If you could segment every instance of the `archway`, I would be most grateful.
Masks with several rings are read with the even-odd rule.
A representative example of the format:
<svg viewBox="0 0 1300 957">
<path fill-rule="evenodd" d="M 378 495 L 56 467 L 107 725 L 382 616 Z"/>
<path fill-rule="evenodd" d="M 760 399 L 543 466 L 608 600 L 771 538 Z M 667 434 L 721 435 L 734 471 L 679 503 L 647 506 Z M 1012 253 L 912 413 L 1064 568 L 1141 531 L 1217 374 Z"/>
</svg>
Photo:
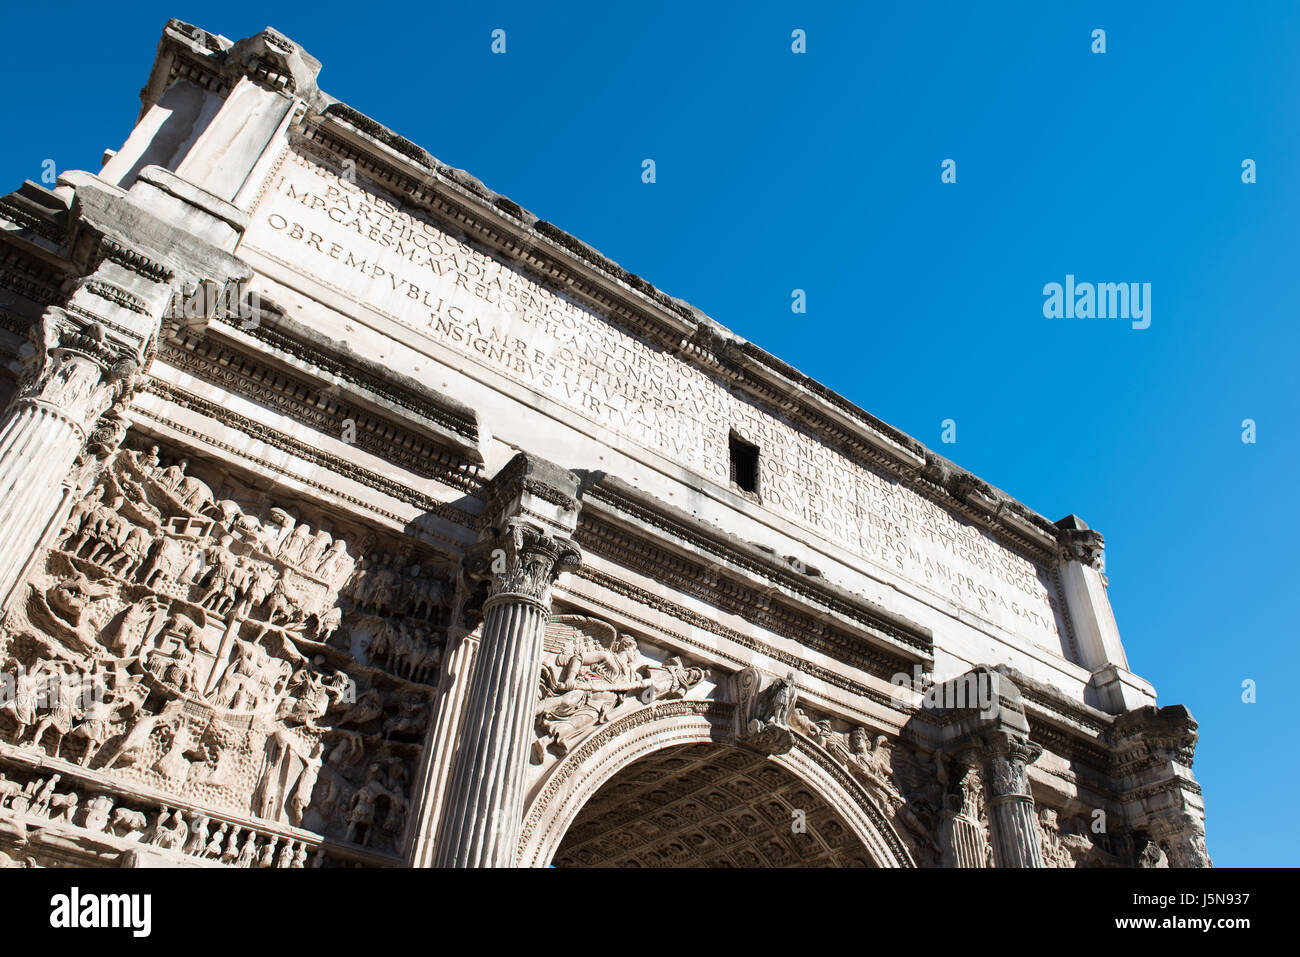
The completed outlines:
<svg viewBox="0 0 1300 957">
<path fill-rule="evenodd" d="M 563 837 L 552 862 L 557 867 L 722 867 L 875 866 L 867 851 L 827 802 L 791 772 L 761 754 L 729 745 L 700 743 L 663 748 L 621 769 L 587 802 Z"/>
<path fill-rule="evenodd" d="M 657 703 L 609 723 L 564 757 L 539 783 L 524 823 L 519 861 L 522 866 L 816 866 L 914 866 L 904 844 L 859 786 L 813 743 L 799 736 L 791 752 L 770 758 L 735 744 L 730 703 L 696 700 Z"/>
</svg>

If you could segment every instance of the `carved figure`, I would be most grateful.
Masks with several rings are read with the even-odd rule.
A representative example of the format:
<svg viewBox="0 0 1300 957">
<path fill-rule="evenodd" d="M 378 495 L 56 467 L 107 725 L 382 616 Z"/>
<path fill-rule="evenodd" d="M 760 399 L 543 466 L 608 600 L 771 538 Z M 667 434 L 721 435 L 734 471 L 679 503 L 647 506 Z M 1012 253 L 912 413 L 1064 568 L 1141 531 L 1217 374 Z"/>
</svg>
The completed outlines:
<svg viewBox="0 0 1300 957">
<path fill-rule="evenodd" d="M 58 536 L 59 547 L 75 553 L 75 549 L 68 548 L 81 535 L 85 521 L 95 510 L 101 506 L 101 500 L 105 490 L 104 485 L 96 485 L 90 492 L 76 503 L 70 512 Z"/>
<path fill-rule="evenodd" d="M 293 788 L 286 805 L 286 810 L 289 821 L 296 826 L 301 826 L 304 813 L 311 802 L 312 796 L 322 763 L 323 742 L 317 742 L 306 759 L 304 768 Z"/>
<path fill-rule="evenodd" d="M 23 787 L 18 783 L 7 778 L 0 772 L 0 807 L 3 807 L 6 803 L 23 793 Z"/>
<path fill-rule="evenodd" d="M 30 743 L 33 748 L 40 747 L 42 739 L 47 730 L 53 730 L 55 734 L 52 756 L 57 758 L 64 737 L 71 731 L 75 713 L 83 690 L 80 681 L 73 680 L 72 666 L 65 663 L 50 671 L 52 696 L 48 710 L 36 725 Z"/>
<path fill-rule="evenodd" d="M 796 673 L 792 671 L 759 694 L 755 694 L 750 705 L 752 715 L 745 728 L 745 743 L 769 755 L 785 753 L 793 747 L 794 741 L 790 723 L 794 716 L 797 698 Z M 749 680 L 755 683 L 758 679 L 756 672 Z"/>
<path fill-rule="evenodd" d="M 131 526 L 120 545 L 103 563 L 105 569 L 126 580 L 143 562 L 153 544 L 153 537 L 147 529 L 137 526 Z"/>
<path fill-rule="evenodd" d="M 227 822 L 222 822 L 210 840 L 206 845 L 203 851 L 203 856 L 214 859 L 220 858 L 228 826 Z"/>
<path fill-rule="evenodd" d="M 166 725 L 181 718 L 184 702 L 180 698 L 167 702 L 158 714 L 146 714 L 137 706 L 136 719 L 128 732 L 103 763 L 102 768 L 106 770 L 112 767 L 125 756 L 134 760 L 134 753 L 143 747 L 154 730 L 161 725 Z"/>
<path fill-rule="evenodd" d="M 278 553 L 280 559 L 297 568 L 303 562 L 304 554 L 312 539 L 312 530 L 305 522 L 296 526 L 288 538 L 283 542 Z"/>
<path fill-rule="evenodd" d="M 670 658 L 661 665 L 643 664 L 636 640 L 628 634 L 621 634 L 609 623 L 585 616 L 555 616 L 547 626 L 545 646 L 555 654 L 554 664 L 543 666 L 540 683 L 540 699 L 535 712 L 536 739 L 532 751 L 532 761 L 541 764 L 548 749 L 562 755 L 570 750 L 574 742 L 593 728 L 608 721 L 612 712 L 621 705 L 628 693 L 636 693 L 646 705 L 656 699 L 680 695 L 704 678 L 704 670 L 685 666 L 679 658 Z"/>
<path fill-rule="evenodd" d="M 171 739 L 166 751 L 153 766 L 154 770 L 170 781 L 176 783 L 183 782 L 189 774 L 191 757 L 199 757 L 202 753 L 195 750 L 196 739 L 188 724 L 183 720 L 177 720 L 171 724 Z"/>
<path fill-rule="evenodd" d="M 58 581 L 46 594 L 46 602 L 52 611 L 75 629 L 82 638 L 89 643 L 92 637 L 88 630 L 96 603 L 115 592 L 115 586 L 96 583 L 80 572 L 76 572 Z"/>
<path fill-rule="evenodd" d="M 182 506 L 192 512 L 199 513 L 213 503 L 214 497 L 210 487 L 205 483 L 193 476 L 186 476 L 179 483 L 173 491 Z"/>
<path fill-rule="evenodd" d="M 83 825 L 88 830 L 94 833 L 102 832 L 106 828 L 113 805 L 112 799 L 105 795 L 96 795 L 87 802 Z"/>
<path fill-rule="evenodd" d="M 118 628 L 109 636 L 106 632 L 101 638 L 106 649 L 116 656 L 122 658 L 135 657 L 145 637 L 147 628 L 162 605 L 158 599 L 151 595 L 129 606 Z"/>
<path fill-rule="evenodd" d="M 256 833 L 250 830 L 246 839 L 243 845 L 240 849 L 236 863 L 236 867 L 246 868 L 251 867 L 255 859 L 257 850 Z"/>
<path fill-rule="evenodd" d="M 79 796 L 74 790 L 66 793 L 52 795 L 49 802 L 49 807 L 51 820 L 63 820 L 69 823 L 73 823 L 73 818 L 79 802 Z"/>
<path fill-rule="evenodd" d="M 153 843 L 166 850 L 182 850 L 189 828 L 180 810 L 175 810 L 169 822 L 167 808 L 163 807 L 156 824 Z"/>
<path fill-rule="evenodd" d="M 41 665 L 39 661 L 30 674 L 20 660 L 15 662 L 14 693 L 13 700 L 5 705 L 4 710 L 13 717 L 17 725 L 16 740 L 21 741 L 29 727 L 35 724 L 37 718 L 39 695 L 39 686 L 41 679 Z"/>
<path fill-rule="evenodd" d="M 337 587 L 339 583 L 345 580 L 353 573 L 354 562 L 347 552 L 346 541 L 337 538 L 328 548 L 315 570 L 316 576 L 329 582 L 332 586 Z"/>
<path fill-rule="evenodd" d="M 1168 857 L 1156 842 L 1148 840 L 1142 850 L 1138 858 L 1138 868 L 1169 868 Z"/>
<path fill-rule="evenodd" d="M 73 728 L 71 735 L 85 739 L 85 747 L 78 761 L 79 765 L 86 766 L 111 735 L 111 720 L 118 711 L 137 706 L 134 686 L 117 690 L 112 701 L 106 700 L 101 683 L 96 676 L 93 680 L 93 692 L 77 712 L 80 722 Z"/>
<path fill-rule="evenodd" d="M 427 704 L 421 695 L 410 695 L 401 699 L 398 705 L 398 714 L 387 719 L 384 726 L 385 736 L 418 734 L 423 731 L 427 723 L 428 711 Z"/>
<path fill-rule="evenodd" d="M 117 836 L 129 839 L 140 839 L 147 825 L 147 819 L 144 812 L 119 806 L 112 812 L 112 829 Z"/>
<path fill-rule="evenodd" d="M 317 531 L 309 543 L 305 546 L 297 563 L 300 568 L 309 573 L 315 573 L 323 558 L 332 543 L 332 536 L 322 529 Z"/>
<path fill-rule="evenodd" d="M 189 836 L 182 850 L 187 853 L 198 855 L 204 851 L 208 842 L 209 820 L 204 814 L 197 814 L 189 823 Z"/>
<path fill-rule="evenodd" d="M 381 774 L 382 770 L 378 764 L 371 764 L 368 769 L 365 783 L 353 796 L 348 815 L 348 823 L 344 840 L 356 842 L 366 846 L 372 840 L 377 801 L 382 797 L 387 797 L 393 804 L 400 800 L 404 804 L 404 800 L 391 792 L 381 782 Z"/>
<path fill-rule="evenodd" d="M 257 862 L 257 867 L 262 868 L 272 867 L 274 863 L 276 850 L 279 839 L 278 835 L 271 835 L 265 844 L 261 847 Z"/>
<path fill-rule="evenodd" d="M 272 556 L 278 555 L 282 545 L 291 533 L 296 523 L 295 519 L 282 509 L 278 508 L 272 508 L 269 513 L 267 522 L 263 522 L 258 539 L 258 545 L 265 554 Z"/>
<path fill-rule="evenodd" d="M 233 826 L 230 831 L 228 840 L 224 849 L 221 854 L 221 861 L 225 864 L 233 864 L 237 859 L 240 853 L 240 845 L 239 836 L 242 829 L 238 826 Z"/>
<path fill-rule="evenodd" d="M 199 569 L 199 563 L 189 547 L 180 540 L 169 536 L 164 536 L 160 541 L 153 557 L 143 572 L 143 582 L 146 587 L 162 590 L 173 581 L 187 582 L 191 574 Z"/>
<path fill-rule="evenodd" d="M 93 544 L 85 557 L 91 562 L 100 564 L 124 542 L 132 525 L 120 512 L 125 502 L 124 496 L 117 495 L 108 508 L 100 510 L 98 520 L 92 532 Z"/>
<path fill-rule="evenodd" d="M 294 852 L 297 842 L 293 841 L 287 841 L 281 848 L 275 864 L 276 868 L 291 868 L 294 857 Z"/>
<path fill-rule="evenodd" d="M 138 455 L 136 459 L 137 464 L 141 472 L 148 476 L 152 477 L 156 472 L 160 464 L 159 454 L 159 447 L 156 445 L 152 445 L 148 453 Z"/>
<path fill-rule="evenodd" d="M 232 597 L 226 590 L 234 578 L 239 564 L 239 558 L 229 549 L 234 540 L 232 535 L 226 534 L 221 536 L 218 543 L 206 549 L 203 554 L 207 572 L 198 582 L 201 586 L 206 584 L 207 589 L 199 601 L 200 607 L 209 608 L 220 613 L 229 608 Z"/>
<path fill-rule="evenodd" d="M 55 773 L 41 784 L 29 806 L 29 812 L 33 814 L 42 815 L 48 814 L 50 803 L 54 795 L 57 784 L 61 778 L 61 774 Z"/>
<path fill-rule="evenodd" d="M 160 681 L 182 693 L 190 693 L 194 688 L 194 672 L 196 656 L 202 645 L 197 625 L 189 619 L 179 615 L 171 615 L 156 639 L 155 645 L 148 653 L 145 660 L 145 668 Z"/>
<path fill-rule="evenodd" d="M 185 477 L 185 470 L 188 466 L 188 459 L 182 459 L 177 463 L 164 469 L 156 477 L 158 484 L 168 491 L 175 491 L 181 484 Z"/>
</svg>

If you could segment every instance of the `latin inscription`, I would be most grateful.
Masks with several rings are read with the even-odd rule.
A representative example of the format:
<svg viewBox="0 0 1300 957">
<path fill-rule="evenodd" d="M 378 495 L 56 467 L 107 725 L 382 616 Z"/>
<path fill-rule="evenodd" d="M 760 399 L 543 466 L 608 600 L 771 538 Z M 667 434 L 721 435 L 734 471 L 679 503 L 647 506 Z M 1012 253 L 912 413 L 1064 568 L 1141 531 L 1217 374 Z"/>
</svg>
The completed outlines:
<svg viewBox="0 0 1300 957">
<path fill-rule="evenodd" d="M 290 150 L 270 177 L 244 241 L 400 323 L 719 484 L 728 485 L 728 432 L 732 429 L 761 448 L 760 496 L 767 507 L 985 618 L 1021 634 L 1058 653 L 1064 653 L 1053 589 L 1044 571 L 923 496 L 843 456 L 788 423 L 740 399 L 698 369 L 614 327 L 593 311 L 472 247 L 362 179 L 355 185 L 318 159 Z"/>
</svg>

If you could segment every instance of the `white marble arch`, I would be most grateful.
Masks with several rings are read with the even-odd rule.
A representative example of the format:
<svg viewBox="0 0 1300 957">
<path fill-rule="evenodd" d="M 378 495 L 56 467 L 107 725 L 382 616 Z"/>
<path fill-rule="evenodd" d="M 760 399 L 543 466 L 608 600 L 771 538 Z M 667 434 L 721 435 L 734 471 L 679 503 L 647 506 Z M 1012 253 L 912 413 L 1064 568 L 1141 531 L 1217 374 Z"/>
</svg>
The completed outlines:
<svg viewBox="0 0 1300 957">
<path fill-rule="evenodd" d="M 731 704 L 707 700 L 658 702 L 612 721 L 589 737 L 556 764 L 533 789 L 521 832 L 517 865 L 525 867 L 548 867 L 564 837 L 584 806 L 613 776 L 636 761 L 664 748 L 700 743 L 736 745 Z M 853 833 L 877 867 L 916 867 L 902 839 L 861 787 L 833 758 L 813 742 L 796 733 L 796 744 L 789 753 L 770 758 L 815 791 L 838 815 L 843 824 Z"/>
</svg>

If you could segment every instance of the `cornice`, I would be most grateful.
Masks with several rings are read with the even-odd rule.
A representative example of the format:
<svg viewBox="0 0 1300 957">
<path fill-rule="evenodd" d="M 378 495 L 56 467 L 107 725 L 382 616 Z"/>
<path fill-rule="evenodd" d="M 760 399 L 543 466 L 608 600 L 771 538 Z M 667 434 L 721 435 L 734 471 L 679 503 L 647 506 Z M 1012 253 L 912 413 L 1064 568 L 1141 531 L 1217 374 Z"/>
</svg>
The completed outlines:
<svg viewBox="0 0 1300 957">
<path fill-rule="evenodd" d="M 408 485 L 321 450 L 317 447 L 287 435 L 264 424 L 231 412 L 223 406 L 151 376 L 143 389 L 178 406 L 197 413 L 274 448 L 284 451 L 419 509 L 422 513 L 438 517 L 465 528 L 474 528 L 476 516 L 413 489 Z M 299 477 L 299 481 L 312 485 L 362 510 L 377 514 L 391 522 L 404 524 L 406 519 L 341 491 L 329 483 Z M 157 419 L 169 428 L 202 440 L 204 444 L 238 454 L 235 448 L 173 421 L 162 419 L 139 408 L 133 408 L 132 412 Z"/>
<path fill-rule="evenodd" d="M 178 368 L 237 393 L 242 392 L 328 434 L 342 436 L 345 421 L 351 419 L 357 445 L 422 476 L 435 478 L 471 492 L 483 483 L 477 471 L 482 464 L 477 415 L 462 404 L 406 377 L 388 373 L 372 361 L 354 355 L 345 345 L 308 332 L 299 324 L 283 318 L 276 322 L 240 323 L 217 318 L 197 327 L 174 321 L 166 324 L 159 355 Z"/>
<path fill-rule="evenodd" d="M 479 448 L 479 427 L 477 413 L 465 404 L 389 367 L 356 353 L 344 342 L 323 336 L 304 324 L 272 309 L 266 309 L 253 324 L 219 320 L 211 329 L 235 340 L 244 335 L 259 341 L 270 358 L 290 361 L 296 366 L 304 364 L 319 375 L 356 387 L 359 399 L 388 406 L 388 416 L 398 415 L 446 444 L 450 444 L 476 464 L 483 464 Z"/>
<path fill-rule="evenodd" d="M 327 392 L 318 382 L 286 373 L 209 337 L 190 334 L 183 328 L 172 331 L 160 345 L 158 358 L 177 369 L 236 395 L 261 403 L 320 432 L 337 437 L 343 434 L 349 419 L 356 434 L 352 445 L 424 478 L 432 478 L 469 492 L 478 488 L 477 467 L 442 449 L 422 436 L 349 403 L 345 394 Z"/>
<path fill-rule="evenodd" d="M 59 269 L 27 248 L 5 242 L 0 244 L 0 286 L 42 306 L 60 299 L 60 291 L 69 275 L 69 271 Z"/>
<path fill-rule="evenodd" d="M 883 659 L 904 664 L 903 672 L 919 661 L 929 667 L 933 661 L 933 634 L 930 630 L 818 576 L 799 573 L 782 559 L 662 502 L 617 478 L 604 476 L 584 488 L 582 525 L 588 526 L 588 533 L 612 543 L 620 533 L 599 525 L 599 519 L 631 519 L 661 535 L 659 542 L 637 534 L 624 523 L 619 523 L 632 550 L 621 549 L 640 565 L 680 569 L 681 588 L 705 588 L 737 599 L 743 609 L 764 612 L 771 618 L 788 617 L 792 612 L 803 634 L 816 638 L 819 634 L 833 644 L 859 645 L 863 637 L 845 632 L 837 634 L 832 621 L 841 619 L 869 635 Z M 719 563 L 775 586 L 757 589 Z M 672 542 L 684 548 L 684 552 L 673 556 L 664 546 Z"/>
</svg>

